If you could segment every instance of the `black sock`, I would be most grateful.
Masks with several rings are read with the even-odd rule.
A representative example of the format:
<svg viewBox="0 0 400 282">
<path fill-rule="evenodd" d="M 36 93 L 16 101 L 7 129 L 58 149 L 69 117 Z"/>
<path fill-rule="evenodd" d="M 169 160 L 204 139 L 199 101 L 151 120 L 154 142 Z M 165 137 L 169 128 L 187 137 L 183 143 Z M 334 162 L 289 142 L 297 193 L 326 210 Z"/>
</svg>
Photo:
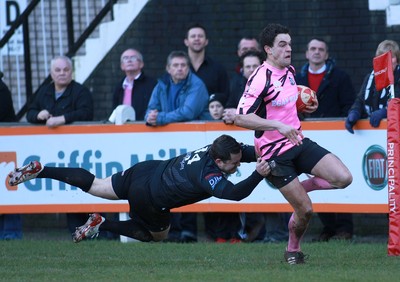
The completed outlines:
<svg viewBox="0 0 400 282">
<path fill-rule="evenodd" d="M 139 240 L 139 241 L 148 242 L 153 240 L 153 238 L 149 231 L 139 223 L 131 219 L 126 221 L 114 221 L 108 220 L 106 219 L 101 225 L 99 230 L 103 230 L 113 232 L 113 233 L 133 238 Z"/>
<path fill-rule="evenodd" d="M 92 184 L 95 178 L 93 174 L 86 170 L 81 168 L 70 168 L 52 167 L 48 167 L 46 165 L 36 178 L 48 178 L 58 180 L 79 188 L 86 192 L 90 190 Z"/>
</svg>

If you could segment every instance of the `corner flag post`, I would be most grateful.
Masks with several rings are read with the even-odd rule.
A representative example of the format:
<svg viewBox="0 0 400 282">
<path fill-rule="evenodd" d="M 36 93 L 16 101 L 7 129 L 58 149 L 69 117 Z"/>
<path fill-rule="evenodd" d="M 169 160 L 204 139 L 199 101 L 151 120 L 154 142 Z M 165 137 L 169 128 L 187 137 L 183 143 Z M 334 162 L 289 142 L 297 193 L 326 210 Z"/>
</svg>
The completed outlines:
<svg viewBox="0 0 400 282">
<path fill-rule="evenodd" d="M 388 195 L 389 229 L 388 248 L 388 256 L 400 256 L 400 139 L 400 98 L 395 98 L 394 87 L 394 82 L 391 50 L 373 59 L 374 72 L 376 89 L 379 91 L 386 88 L 389 98 L 387 114 L 387 159 Z"/>
</svg>

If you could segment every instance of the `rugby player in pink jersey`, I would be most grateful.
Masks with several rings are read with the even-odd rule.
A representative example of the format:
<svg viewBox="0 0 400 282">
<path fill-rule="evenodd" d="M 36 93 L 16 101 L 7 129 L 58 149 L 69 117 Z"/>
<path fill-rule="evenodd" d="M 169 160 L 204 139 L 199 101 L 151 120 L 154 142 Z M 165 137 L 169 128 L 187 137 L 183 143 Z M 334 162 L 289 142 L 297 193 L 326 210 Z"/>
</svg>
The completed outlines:
<svg viewBox="0 0 400 282">
<path fill-rule="evenodd" d="M 284 254 L 285 260 L 290 264 L 304 264 L 305 256 L 301 249 L 300 243 L 307 228 L 313 212 L 312 203 L 307 193 L 314 190 L 344 188 L 351 184 L 352 176 L 347 167 L 333 154 L 309 139 L 303 136 L 296 108 L 297 88 L 294 76 L 295 71 L 291 65 L 291 38 L 288 28 L 279 24 L 268 24 L 260 34 L 260 44 L 267 57 L 266 61 L 254 71 L 249 78 L 244 92 L 237 109 L 235 124 L 241 127 L 255 130 L 255 145 L 257 154 L 263 159 L 269 161 L 274 160 L 277 165 L 266 179 L 279 190 L 294 210 L 288 224 L 289 234 L 288 244 Z M 312 174 L 313 177 L 301 182 L 298 177 L 302 173 Z M 319 105 L 316 100 L 315 103 L 305 110 L 309 113 L 315 111 Z"/>
</svg>

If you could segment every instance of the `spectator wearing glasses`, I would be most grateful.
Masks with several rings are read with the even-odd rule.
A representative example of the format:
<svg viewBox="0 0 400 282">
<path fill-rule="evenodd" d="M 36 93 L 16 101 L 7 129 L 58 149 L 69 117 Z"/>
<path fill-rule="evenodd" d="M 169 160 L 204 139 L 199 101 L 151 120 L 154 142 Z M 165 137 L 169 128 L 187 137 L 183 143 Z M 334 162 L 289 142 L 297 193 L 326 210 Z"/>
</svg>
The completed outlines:
<svg viewBox="0 0 400 282">
<path fill-rule="evenodd" d="M 119 81 L 115 88 L 113 96 L 113 109 L 120 105 L 128 105 L 134 108 L 137 120 L 143 121 L 151 94 L 157 82 L 156 79 L 146 75 L 143 70 L 144 66 L 143 56 L 137 49 L 127 49 L 121 54 L 120 64 L 121 70 L 125 73 L 125 77 Z"/>
</svg>

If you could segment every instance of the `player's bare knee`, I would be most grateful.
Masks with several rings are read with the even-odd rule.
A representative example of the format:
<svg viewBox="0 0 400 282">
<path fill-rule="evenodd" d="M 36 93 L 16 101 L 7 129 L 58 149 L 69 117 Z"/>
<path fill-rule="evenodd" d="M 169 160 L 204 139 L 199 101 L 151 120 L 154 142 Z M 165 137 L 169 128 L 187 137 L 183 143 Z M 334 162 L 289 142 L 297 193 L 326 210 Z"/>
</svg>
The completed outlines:
<svg viewBox="0 0 400 282">
<path fill-rule="evenodd" d="M 307 221 L 309 221 L 311 218 L 313 214 L 313 210 L 312 207 L 310 207 L 306 209 L 304 213 L 304 216 Z"/>
<path fill-rule="evenodd" d="M 313 209 L 311 205 L 307 205 L 302 207 L 296 212 L 299 218 L 305 220 L 305 221 L 309 221 L 311 218 L 313 214 Z"/>
</svg>

